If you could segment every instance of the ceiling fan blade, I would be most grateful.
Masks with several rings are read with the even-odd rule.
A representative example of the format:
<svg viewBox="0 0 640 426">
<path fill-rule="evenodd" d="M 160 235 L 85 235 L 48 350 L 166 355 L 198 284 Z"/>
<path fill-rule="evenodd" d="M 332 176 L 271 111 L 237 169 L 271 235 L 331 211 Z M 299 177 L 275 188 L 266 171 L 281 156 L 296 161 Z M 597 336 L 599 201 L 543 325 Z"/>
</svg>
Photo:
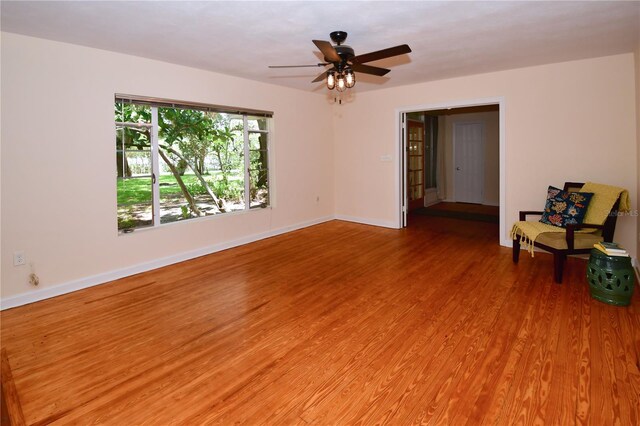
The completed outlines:
<svg viewBox="0 0 640 426">
<path fill-rule="evenodd" d="M 330 42 L 326 41 L 316 40 L 311 40 L 318 48 L 322 53 L 327 61 L 332 62 L 340 62 L 341 59 L 337 52 Z"/>
<path fill-rule="evenodd" d="M 311 82 L 314 83 L 319 82 L 325 79 L 328 73 L 324 72 L 320 74 Z"/>
<path fill-rule="evenodd" d="M 350 67 L 356 72 L 359 72 L 367 74 L 370 74 L 378 76 L 383 76 L 391 71 L 388 69 L 361 64 L 354 64 Z"/>
<path fill-rule="evenodd" d="M 397 46 L 369 53 L 356 56 L 351 59 L 351 62 L 355 64 L 360 64 L 370 62 L 387 58 L 408 53 L 412 52 L 410 48 L 407 44 Z"/>
<path fill-rule="evenodd" d="M 317 63 L 319 64 L 311 65 L 288 65 L 272 66 L 268 66 L 268 68 L 277 68 L 275 69 L 282 68 L 294 68 L 313 67 L 320 67 L 325 66 L 330 64 L 326 63 Z"/>
</svg>

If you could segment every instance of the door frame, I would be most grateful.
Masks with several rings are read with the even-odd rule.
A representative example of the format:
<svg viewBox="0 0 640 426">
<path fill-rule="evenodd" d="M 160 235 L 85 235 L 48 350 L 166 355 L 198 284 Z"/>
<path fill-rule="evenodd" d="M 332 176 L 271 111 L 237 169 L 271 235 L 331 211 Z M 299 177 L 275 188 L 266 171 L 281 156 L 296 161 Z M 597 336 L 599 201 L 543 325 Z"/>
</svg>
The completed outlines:
<svg viewBox="0 0 640 426">
<path fill-rule="evenodd" d="M 499 194 L 500 201 L 499 212 L 499 241 L 502 246 L 510 247 L 510 241 L 506 227 L 506 149 L 505 118 L 506 102 L 504 97 L 490 97 L 474 99 L 445 101 L 433 103 L 405 106 L 396 108 L 394 113 L 395 131 L 395 150 L 397 154 L 397 159 L 395 163 L 395 181 L 394 190 L 397 203 L 395 223 L 399 229 L 407 226 L 404 211 L 405 207 L 404 178 L 406 174 L 404 159 L 406 151 L 406 141 L 404 135 L 404 119 L 407 113 L 434 110 L 490 105 L 495 104 L 499 105 Z"/>
<path fill-rule="evenodd" d="M 484 184 L 485 162 L 485 147 L 486 143 L 485 136 L 485 123 L 482 121 L 473 120 L 469 121 L 465 120 L 453 120 L 452 123 L 453 132 L 452 137 L 452 162 L 451 167 L 454 172 L 453 187 L 453 198 L 454 202 L 457 202 L 456 173 L 455 175 L 457 161 L 456 160 L 456 126 L 460 125 L 473 124 L 478 124 L 482 126 L 482 134 L 481 138 L 482 152 L 482 158 L 481 165 L 483 186 Z M 482 197 L 484 201 L 484 187 L 483 190 Z"/>
</svg>

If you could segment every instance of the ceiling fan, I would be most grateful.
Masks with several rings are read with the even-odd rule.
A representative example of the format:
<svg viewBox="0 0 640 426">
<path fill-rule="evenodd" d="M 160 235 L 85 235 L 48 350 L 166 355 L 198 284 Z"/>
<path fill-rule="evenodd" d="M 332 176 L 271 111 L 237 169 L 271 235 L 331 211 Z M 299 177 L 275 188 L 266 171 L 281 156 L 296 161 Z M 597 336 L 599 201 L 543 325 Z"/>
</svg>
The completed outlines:
<svg viewBox="0 0 640 426">
<path fill-rule="evenodd" d="M 355 72 L 380 76 L 387 74 L 391 70 L 364 64 L 366 63 L 404 54 L 410 53 L 412 49 L 406 44 L 400 45 L 356 56 L 353 48 L 345 44 L 343 44 L 347 37 L 347 33 L 343 31 L 335 31 L 330 33 L 330 37 L 336 46 L 327 41 L 317 40 L 312 40 L 324 56 L 324 62 L 313 65 L 268 66 L 271 68 L 285 68 L 316 67 L 333 66 L 328 70 L 320 74 L 312 82 L 317 82 L 322 81 L 326 76 L 327 82 L 327 87 L 331 90 L 335 88 L 341 92 L 355 85 Z"/>
</svg>

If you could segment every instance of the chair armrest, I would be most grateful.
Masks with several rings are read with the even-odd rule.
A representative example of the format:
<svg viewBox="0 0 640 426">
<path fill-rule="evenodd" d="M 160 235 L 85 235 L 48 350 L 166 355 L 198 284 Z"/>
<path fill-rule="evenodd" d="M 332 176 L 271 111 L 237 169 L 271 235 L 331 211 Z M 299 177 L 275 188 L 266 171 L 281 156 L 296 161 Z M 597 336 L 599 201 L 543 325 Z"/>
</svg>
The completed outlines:
<svg viewBox="0 0 640 426">
<path fill-rule="evenodd" d="M 525 221 L 527 215 L 541 215 L 545 212 L 541 211 L 520 211 L 519 214 L 519 220 L 521 221 Z"/>
<path fill-rule="evenodd" d="M 570 227 L 571 228 L 575 230 L 586 228 L 597 229 L 604 229 L 604 225 L 590 224 L 586 224 L 582 223 L 584 224 L 571 224 L 567 225 L 567 231 Z"/>
<path fill-rule="evenodd" d="M 588 224 L 568 224 L 566 227 L 566 239 L 568 250 L 574 250 L 574 231 L 580 229 L 586 228 L 599 229 L 604 229 L 604 225 Z"/>
</svg>

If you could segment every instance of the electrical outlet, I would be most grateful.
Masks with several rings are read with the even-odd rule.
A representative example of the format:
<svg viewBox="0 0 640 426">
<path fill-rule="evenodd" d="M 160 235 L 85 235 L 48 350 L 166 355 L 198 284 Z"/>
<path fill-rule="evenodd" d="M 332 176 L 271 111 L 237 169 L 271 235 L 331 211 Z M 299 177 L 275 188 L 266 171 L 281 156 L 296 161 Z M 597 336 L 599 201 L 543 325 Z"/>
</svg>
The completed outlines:
<svg viewBox="0 0 640 426">
<path fill-rule="evenodd" d="M 24 251 L 15 251 L 14 253 L 14 257 L 13 262 L 14 266 L 20 266 L 25 264 L 26 263 L 26 259 Z"/>
</svg>

